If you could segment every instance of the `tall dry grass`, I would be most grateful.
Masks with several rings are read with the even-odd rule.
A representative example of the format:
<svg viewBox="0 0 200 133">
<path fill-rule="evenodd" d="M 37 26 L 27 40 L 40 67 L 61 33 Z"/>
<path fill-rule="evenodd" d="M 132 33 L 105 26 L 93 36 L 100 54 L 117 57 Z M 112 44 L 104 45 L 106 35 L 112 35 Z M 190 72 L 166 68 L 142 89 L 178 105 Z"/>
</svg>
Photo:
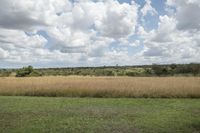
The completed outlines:
<svg viewBox="0 0 200 133">
<path fill-rule="evenodd" d="M 27 96 L 56 96 L 79 97 L 153 97 L 151 98 L 158 97 L 166 97 L 172 98 L 170 97 L 187 98 L 185 97 L 192 98 L 200 98 L 200 77 L 132 77 L 134 78 L 128 77 L 33 77 L 21 78 L 9 77 L 7 78 L 0 78 L 0 95 Z"/>
</svg>

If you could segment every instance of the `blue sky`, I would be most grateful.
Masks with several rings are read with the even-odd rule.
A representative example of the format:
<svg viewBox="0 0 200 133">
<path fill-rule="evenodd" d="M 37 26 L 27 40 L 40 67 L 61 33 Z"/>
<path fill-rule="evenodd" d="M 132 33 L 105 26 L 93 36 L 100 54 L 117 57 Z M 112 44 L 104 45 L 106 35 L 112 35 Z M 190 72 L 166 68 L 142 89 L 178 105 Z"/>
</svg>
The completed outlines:
<svg viewBox="0 0 200 133">
<path fill-rule="evenodd" d="M 0 0 L 0 9 L 0 68 L 8 67 L 11 68 L 20 67 L 28 65 L 32 65 L 35 67 L 69 67 L 84 66 L 125 65 L 136 65 L 158 63 L 182 63 L 199 62 L 200 50 L 200 16 L 198 12 L 200 9 L 200 2 L 197 0 L 144 0 L 89 0 L 49 0 L 45 1 L 35 0 Z"/>
</svg>

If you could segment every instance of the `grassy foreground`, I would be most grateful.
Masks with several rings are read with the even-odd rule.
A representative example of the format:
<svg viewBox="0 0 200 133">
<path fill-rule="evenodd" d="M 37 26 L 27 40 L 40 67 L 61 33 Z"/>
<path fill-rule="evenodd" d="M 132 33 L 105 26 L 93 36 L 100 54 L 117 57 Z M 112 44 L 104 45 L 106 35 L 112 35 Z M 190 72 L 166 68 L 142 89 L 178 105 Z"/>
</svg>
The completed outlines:
<svg viewBox="0 0 200 133">
<path fill-rule="evenodd" d="M 7 97 L 0 96 L 0 133 L 25 133 L 29 132 L 36 133 L 74 133 L 106 133 L 104 132 L 113 133 L 151 133 L 200 133 L 200 99 L 146 99 L 106 98 L 108 99 L 100 98 L 67 98 L 21 97 Z"/>
<path fill-rule="evenodd" d="M 134 78 L 128 77 L 80 77 L 74 76 L 76 77 L 70 77 L 55 76 L 51 77 L 36 77 L 16 78 L 14 77 L 0 78 L 0 95 L 7 96 L 39 96 L 60 97 L 58 96 L 65 97 L 120 97 L 120 98 L 124 97 L 129 98 L 129 97 L 164 98 L 200 98 L 200 77 L 132 77 Z"/>
</svg>

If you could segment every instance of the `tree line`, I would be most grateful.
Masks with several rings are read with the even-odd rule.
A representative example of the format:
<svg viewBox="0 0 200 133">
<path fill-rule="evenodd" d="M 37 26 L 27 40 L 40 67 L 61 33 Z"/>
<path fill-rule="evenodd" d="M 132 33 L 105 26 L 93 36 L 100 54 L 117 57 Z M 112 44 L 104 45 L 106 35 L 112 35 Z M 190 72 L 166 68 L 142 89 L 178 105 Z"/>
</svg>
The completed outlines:
<svg viewBox="0 0 200 133">
<path fill-rule="evenodd" d="M 138 66 L 111 66 L 105 67 L 107 66 L 97 67 L 87 67 L 67 68 L 51 68 L 39 69 L 35 69 L 31 66 L 24 67 L 20 69 L 0 69 L 0 77 L 6 77 L 11 75 L 15 75 L 17 77 L 25 77 L 46 76 L 67 76 L 71 75 L 88 76 L 200 76 L 200 64 L 195 63 L 191 63 L 189 64 L 173 64 L 163 65 L 157 64 Z"/>
</svg>

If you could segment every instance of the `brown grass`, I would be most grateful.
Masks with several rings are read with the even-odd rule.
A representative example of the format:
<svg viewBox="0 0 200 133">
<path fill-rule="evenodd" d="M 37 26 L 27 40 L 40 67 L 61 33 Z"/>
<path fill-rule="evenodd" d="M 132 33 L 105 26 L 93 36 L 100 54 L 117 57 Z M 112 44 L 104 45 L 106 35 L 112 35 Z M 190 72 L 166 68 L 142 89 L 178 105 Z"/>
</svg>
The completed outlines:
<svg viewBox="0 0 200 133">
<path fill-rule="evenodd" d="M 169 98 L 173 97 L 180 98 L 200 98 L 200 77 L 132 77 L 134 78 L 128 77 L 37 77 L 21 78 L 9 77 L 7 78 L 0 78 L 0 95 L 31 96 L 56 96 L 79 97 L 146 97 L 152 97 L 150 98 L 159 97 L 164 97 Z"/>
</svg>

